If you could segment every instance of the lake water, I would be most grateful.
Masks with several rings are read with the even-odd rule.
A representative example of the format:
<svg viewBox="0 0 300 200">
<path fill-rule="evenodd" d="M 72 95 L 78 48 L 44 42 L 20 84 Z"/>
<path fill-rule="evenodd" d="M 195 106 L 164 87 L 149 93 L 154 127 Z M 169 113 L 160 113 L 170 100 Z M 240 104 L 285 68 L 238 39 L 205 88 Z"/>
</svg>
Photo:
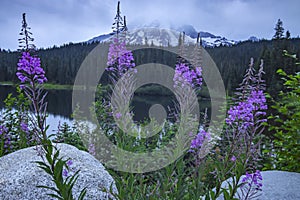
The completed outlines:
<svg viewBox="0 0 300 200">
<path fill-rule="evenodd" d="M 57 129 L 59 123 L 63 123 L 65 122 L 72 126 L 72 120 L 71 116 L 72 112 L 72 90 L 47 90 L 48 94 L 47 96 L 48 106 L 48 115 L 47 122 L 50 126 L 49 133 L 55 133 Z M 170 96 L 134 96 L 130 106 L 133 108 L 134 117 L 134 121 L 141 121 L 148 118 L 148 113 L 151 106 L 155 104 L 160 104 L 164 107 L 168 114 L 172 113 L 168 112 L 169 108 L 174 111 L 174 97 Z M 0 110 L 4 109 L 4 102 L 3 102 L 9 93 L 16 94 L 16 89 L 12 86 L 3 86 L 3 84 L 0 88 Z M 199 108 L 203 111 L 206 107 L 210 108 L 210 101 L 202 101 Z"/>
<path fill-rule="evenodd" d="M 71 99 L 72 91 L 68 90 L 50 90 L 49 89 L 47 98 L 48 104 L 48 111 L 47 124 L 49 124 L 48 134 L 56 133 L 59 123 L 63 124 L 65 121 L 68 125 L 72 126 L 72 121 L 71 116 L 72 108 Z M 12 86 L 11 86 L 4 85 L 0 86 L 0 115 L 2 111 L 3 113 L 4 106 L 4 102 L 3 102 L 10 93 L 15 94 L 16 94 L 16 89 Z"/>
</svg>

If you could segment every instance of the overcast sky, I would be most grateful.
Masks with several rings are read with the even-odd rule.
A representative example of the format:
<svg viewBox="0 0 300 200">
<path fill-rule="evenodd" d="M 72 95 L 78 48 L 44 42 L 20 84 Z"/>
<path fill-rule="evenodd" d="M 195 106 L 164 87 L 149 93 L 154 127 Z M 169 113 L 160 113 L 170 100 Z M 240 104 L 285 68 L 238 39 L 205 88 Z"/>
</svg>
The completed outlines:
<svg viewBox="0 0 300 200">
<path fill-rule="evenodd" d="M 216 35 L 220 35 L 229 39 L 240 40 L 244 40 L 253 35 L 262 38 L 270 39 L 274 34 L 274 27 L 279 17 L 283 22 L 284 29 L 291 32 L 292 37 L 296 37 L 300 35 L 300 0 L 186 0 L 121 0 L 121 14 L 126 15 L 128 24 L 133 26 L 146 24 L 158 19 L 162 24 L 173 24 L 177 25 L 190 24 L 194 26 L 197 31 L 207 31 Z M 101 34 L 110 32 L 116 10 L 117 0 L 0 0 L 0 48 L 15 50 L 18 46 L 18 35 L 20 31 L 23 12 L 27 13 L 27 21 L 32 30 L 35 41 L 36 47 L 50 47 L 54 45 L 61 45 L 65 43 L 85 41 Z"/>
</svg>

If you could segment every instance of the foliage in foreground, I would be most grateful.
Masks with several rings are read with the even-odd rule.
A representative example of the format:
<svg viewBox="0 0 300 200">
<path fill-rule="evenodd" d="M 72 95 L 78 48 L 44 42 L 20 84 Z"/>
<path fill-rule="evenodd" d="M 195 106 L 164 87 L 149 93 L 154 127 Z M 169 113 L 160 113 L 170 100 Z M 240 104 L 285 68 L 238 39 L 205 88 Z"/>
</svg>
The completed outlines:
<svg viewBox="0 0 300 200">
<path fill-rule="evenodd" d="M 269 124 L 269 131 L 274 132 L 274 138 L 272 144 L 273 148 L 264 152 L 270 154 L 271 154 L 271 162 L 265 167 L 288 171 L 300 172 L 300 107 L 300 73 L 298 72 L 294 74 L 288 74 L 280 69 L 276 72 L 283 78 L 285 90 L 279 93 L 279 98 L 272 107 L 278 112 L 268 118 L 274 122 Z M 291 55 L 285 52 L 286 56 L 293 58 L 296 62 L 297 59 L 295 55 Z M 296 63 L 299 65 L 300 63 Z"/>
</svg>

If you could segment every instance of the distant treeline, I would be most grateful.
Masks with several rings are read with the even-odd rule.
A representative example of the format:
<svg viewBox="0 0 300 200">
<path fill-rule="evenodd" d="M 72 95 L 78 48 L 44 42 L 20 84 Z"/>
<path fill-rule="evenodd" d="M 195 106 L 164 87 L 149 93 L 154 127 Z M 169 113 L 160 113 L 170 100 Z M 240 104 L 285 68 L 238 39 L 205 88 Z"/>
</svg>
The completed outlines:
<svg viewBox="0 0 300 200">
<path fill-rule="evenodd" d="M 264 59 L 264 68 L 266 73 L 265 77 L 268 91 L 274 93 L 281 89 L 280 79 L 276 74 L 276 70 L 280 68 L 284 69 L 288 73 L 293 73 L 298 70 L 292 59 L 283 56 L 283 50 L 287 50 L 290 54 L 296 54 L 298 58 L 300 55 L 300 38 L 295 39 L 262 40 L 258 42 L 245 41 L 230 47 L 224 47 L 206 48 L 206 50 L 211 56 L 219 69 L 225 85 L 226 89 L 230 92 L 239 85 L 242 79 L 251 57 L 254 58 L 257 66 L 259 65 L 260 59 Z M 41 59 L 42 65 L 45 70 L 50 83 L 61 84 L 73 84 L 78 70 L 85 57 L 99 44 L 108 49 L 108 43 L 99 43 L 79 43 L 75 44 L 71 43 L 66 45 L 44 49 L 40 49 L 35 52 Z M 176 60 L 176 54 L 166 52 L 153 48 L 142 50 L 133 51 L 136 65 L 150 62 L 164 64 L 170 66 L 175 66 Z M 20 58 L 20 52 L 13 52 L 0 49 L 0 82 L 7 81 L 17 82 L 16 72 L 18 59 Z M 107 76 L 104 76 L 102 81 L 107 82 Z"/>
</svg>

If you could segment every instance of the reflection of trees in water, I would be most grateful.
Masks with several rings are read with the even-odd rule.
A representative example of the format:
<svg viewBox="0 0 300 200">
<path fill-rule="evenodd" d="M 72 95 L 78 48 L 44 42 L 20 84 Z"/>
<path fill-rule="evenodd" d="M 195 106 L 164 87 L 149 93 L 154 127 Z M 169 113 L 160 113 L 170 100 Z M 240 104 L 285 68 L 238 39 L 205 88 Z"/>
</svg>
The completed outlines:
<svg viewBox="0 0 300 200">
<path fill-rule="evenodd" d="M 149 119 L 149 111 L 152 105 L 156 104 L 160 104 L 163 106 L 167 113 L 167 117 L 168 116 L 173 113 L 170 113 L 168 107 L 173 111 L 174 111 L 174 106 L 175 108 L 174 101 L 175 100 L 174 96 L 156 96 L 144 95 L 142 96 L 134 96 L 130 105 L 133 109 L 132 110 L 134 114 L 134 118 L 132 119 L 135 121 L 140 121 L 145 119 Z"/>
<path fill-rule="evenodd" d="M 173 121 L 172 115 L 175 110 L 175 104 L 179 104 L 178 103 L 174 95 L 170 96 L 151 96 L 145 95 L 143 96 L 134 96 L 130 105 L 131 106 L 133 107 L 134 117 L 134 121 L 139 121 L 145 119 L 149 119 L 149 115 L 148 114 L 150 109 L 152 105 L 157 104 L 161 104 L 165 109 L 167 113 L 167 115 L 171 117 L 170 120 Z M 208 119 L 210 119 L 211 115 L 211 104 L 210 100 L 200 100 L 199 102 L 199 106 L 200 112 L 204 113 L 206 108 L 207 108 Z M 168 106 L 171 110 L 171 112 L 169 112 Z"/>
<path fill-rule="evenodd" d="M 175 107 L 174 102 L 177 102 L 174 96 L 157 96 L 145 95 L 141 96 L 135 95 L 130 105 L 133 109 L 134 115 L 134 121 L 140 121 L 144 119 L 149 119 L 148 112 L 152 105 L 157 104 L 161 104 L 165 109 L 169 117 L 170 113 L 168 109 L 168 106 L 173 112 Z M 72 112 L 72 90 L 48 90 L 47 100 L 48 102 L 48 112 L 54 116 L 59 115 L 70 119 Z M 16 89 L 12 86 L 0 86 L 0 109 L 4 107 L 4 100 L 10 92 L 11 93 L 16 94 Z M 204 112 L 205 108 L 208 108 L 208 116 L 210 119 L 210 110 L 211 104 L 209 100 L 199 101 L 200 111 Z"/>
<path fill-rule="evenodd" d="M 54 115 L 60 115 L 65 117 L 70 118 L 72 113 L 72 90 L 48 90 L 48 94 L 46 99 L 48 102 L 48 112 Z"/>
<path fill-rule="evenodd" d="M 47 102 L 48 100 L 48 111 L 50 114 L 63 116 L 64 117 L 69 118 L 71 117 L 72 107 L 72 91 L 70 90 L 47 90 L 48 94 L 46 100 Z M 15 97 L 16 93 L 16 89 L 12 86 L 0 86 L 0 109 L 4 107 L 4 101 L 8 95 L 8 94 L 12 93 Z"/>
</svg>

